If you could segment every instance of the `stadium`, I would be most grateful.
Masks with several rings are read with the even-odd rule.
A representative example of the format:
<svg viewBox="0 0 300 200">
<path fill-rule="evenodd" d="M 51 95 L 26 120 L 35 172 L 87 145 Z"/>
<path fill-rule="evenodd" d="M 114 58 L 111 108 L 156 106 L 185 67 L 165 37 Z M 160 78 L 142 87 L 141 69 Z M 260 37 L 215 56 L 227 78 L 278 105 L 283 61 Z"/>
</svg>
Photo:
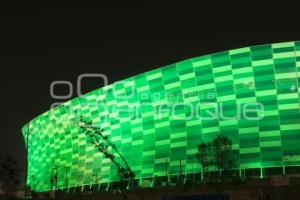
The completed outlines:
<svg viewBox="0 0 300 200">
<path fill-rule="evenodd" d="M 101 127 L 105 139 L 116 146 L 108 148 L 118 162 L 129 166 L 135 175 L 134 179 L 140 186 L 151 187 L 156 178 L 172 182 L 172 177 L 195 175 L 196 179 L 200 179 L 202 170 L 197 156 L 197 145 L 202 142 L 210 142 L 218 135 L 227 136 L 232 142 L 232 146 L 238 153 L 238 163 L 235 168 L 240 176 L 252 175 L 262 177 L 274 174 L 283 174 L 300 173 L 300 106 L 299 102 L 300 88 L 300 41 L 260 45 L 215 53 L 186 60 L 134 76 L 124 80 L 108 85 L 59 105 L 44 113 L 27 123 L 22 130 L 28 153 L 28 167 L 27 184 L 36 191 L 48 191 L 53 189 L 80 188 L 95 185 L 105 189 L 111 184 L 120 180 L 117 167 L 110 158 L 97 150 L 86 134 L 78 124 L 84 118 L 96 127 Z M 53 176 L 57 180 L 54 185 Z"/>
</svg>

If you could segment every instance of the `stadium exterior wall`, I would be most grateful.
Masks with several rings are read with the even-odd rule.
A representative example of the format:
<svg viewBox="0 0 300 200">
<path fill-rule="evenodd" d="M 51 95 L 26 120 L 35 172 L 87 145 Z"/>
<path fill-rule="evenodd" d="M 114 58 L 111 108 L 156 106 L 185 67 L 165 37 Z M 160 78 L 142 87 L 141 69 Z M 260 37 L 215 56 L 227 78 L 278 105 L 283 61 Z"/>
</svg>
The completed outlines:
<svg viewBox="0 0 300 200">
<path fill-rule="evenodd" d="M 299 107 L 300 83 L 300 41 L 262 45 L 242 48 L 189 59 L 161 68 L 131 77 L 122 81 L 106 86 L 64 103 L 37 117 L 22 128 L 24 140 L 29 131 L 28 176 L 28 184 L 37 191 L 46 191 L 51 189 L 51 178 L 55 172 L 58 176 L 58 188 L 71 187 L 117 181 L 118 177 L 116 167 L 89 143 L 85 134 L 75 123 L 80 117 L 88 118 L 94 125 L 103 127 L 105 135 L 115 144 L 124 156 L 138 179 L 156 176 L 175 175 L 181 172 L 187 174 L 201 171 L 201 167 L 196 156 L 198 143 L 211 141 L 218 135 L 227 136 L 233 143 L 233 148 L 239 152 L 237 168 L 241 170 L 256 169 L 262 169 L 272 167 L 282 168 L 284 173 L 287 166 L 300 166 L 300 111 Z"/>
</svg>

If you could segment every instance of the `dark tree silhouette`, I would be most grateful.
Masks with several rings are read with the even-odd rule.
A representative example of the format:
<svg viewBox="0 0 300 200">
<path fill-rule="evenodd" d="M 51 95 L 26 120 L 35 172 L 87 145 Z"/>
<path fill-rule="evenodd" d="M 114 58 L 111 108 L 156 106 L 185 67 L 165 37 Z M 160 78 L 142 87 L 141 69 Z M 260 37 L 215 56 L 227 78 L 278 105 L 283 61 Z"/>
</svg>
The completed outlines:
<svg viewBox="0 0 300 200">
<path fill-rule="evenodd" d="M 205 143 L 203 142 L 198 145 L 198 155 L 200 163 L 202 167 L 203 178 L 207 178 L 209 171 L 213 169 L 213 168 L 218 170 L 219 172 L 219 177 L 218 179 L 220 180 L 222 175 L 222 171 L 225 171 L 234 169 L 236 164 L 237 158 L 237 152 L 232 149 L 232 143 L 227 137 L 223 136 L 218 136 L 211 142 L 213 143 Z"/>
<path fill-rule="evenodd" d="M 212 147 L 211 149 L 212 145 L 211 143 L 205 143 L 203 142 L 198 145 L 198 156 L 200 163 L 202 167 L 202 170 L 203 178 L 206 179 L 208 175 L 209 171 L 209 167 L 213 165 L 213 160 Z"/>
<path fill-rule="evenodd" d="M 215 167 L 218 169 L 219 173 L 219 177 L 220 179 L 223 170 L 230 170 L 234 168 L 236 157 L 235 159 L 234 153 L 232 149 L 232 143 L 227 137 L 218 135 L 212 142 Z"/>
<path fill-rule="evenodd" d="M 17 163 L 15 159 L 10 156 L 5 157 L 7 158 L 1 159 L 0 160 L 0 181 L 3 192 L 4 190 L 5 195 L 10 195 L 16 190 L 18 185 L 20 182 L 20 172 L 23 171 L 19 168 Z"/>
<path fill-rule="evenodd" d="M 88 142 L 89 142 L 95 146 L 95 147 L 98 151 L 103 153 L 105 157 L 110 159 L 115 166 L 117 167 L 120 180 L 128 180 L 130 184 L 131 182 L 135 176 L 135 174 L 131 169 L 125 158 L 117 148 L 117 146 L 111 142 L 108 138 L 108 136 L 103 135 L 103 131 L 105 131 L 100 127 L 94 126 L 91 121 L 88 120 L 81 117 L 79 122 L 77 122 L 79 127 L 83 130 L 88 137 Z M 110 148 L 116 153 L 117 153 L 123 162 L 123 165 L 116 160 L 114 154 L 110 152 L 109 148 Z"/>
</svg>

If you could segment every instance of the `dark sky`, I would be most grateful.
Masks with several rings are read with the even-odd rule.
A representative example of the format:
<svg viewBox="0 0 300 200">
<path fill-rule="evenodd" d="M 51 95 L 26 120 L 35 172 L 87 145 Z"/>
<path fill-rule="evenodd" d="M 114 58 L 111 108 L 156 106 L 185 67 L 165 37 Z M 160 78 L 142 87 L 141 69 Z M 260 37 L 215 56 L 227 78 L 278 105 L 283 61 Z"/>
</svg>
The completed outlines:
<svg viewBox="0 0 300 200">
<path fill-rule="evenodd" d="M 243 1 L 241 5 L 219 4 L 220 0 L 211 5 L 186 3 L 180 4 L 149 4 L 143 3 L 137 4 L 115 3 L 85 4 L 78 2 L 71 4 L 52 3 L 40 5 L 30 4 L 19 5 L 15 4 L 0 6 L 0 53 L 1 75 L 0 81 L 1 93 L 1 111 L 0 120 L 1 124 L 0 157 L 10 154 L 16 158 L 22 166 L 25 160 L 24 145 L 21 135 L 20 128 L 26 121 L 48 110 L 51 103 L 56 101 L 50 97 L 49 87 L 51 82 L 57 80 L 67 80 L 75 83 L 78 76 L 83 73 L 102 73 L 108 75 L 110 83 L 134 75 L 167 65 L 185 59 L 224 50 L 259 44 L 300 40 L 300 7 L 297 3 L 281 4 L 263 5 L 252 2 L 248 3 Z M 100 83 L 95 80 L 91 79 L 83 84 L 84 91 L 88 91 L 98 88 Z M 67 92 L 61 87 L 60 93 Z"/>
</svg>

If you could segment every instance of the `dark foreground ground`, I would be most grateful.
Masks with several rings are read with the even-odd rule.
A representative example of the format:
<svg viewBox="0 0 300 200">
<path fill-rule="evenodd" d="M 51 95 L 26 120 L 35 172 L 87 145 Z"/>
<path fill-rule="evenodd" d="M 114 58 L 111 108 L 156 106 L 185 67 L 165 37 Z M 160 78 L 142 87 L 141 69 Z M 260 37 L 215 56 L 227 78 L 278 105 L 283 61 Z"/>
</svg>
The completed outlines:
<svg viewBox="0 0 300 200">
<path fill-rule="evenodd" d="M 300 200 L 300 177 L 290 177 L 287 179 L 283 178 L 275 179 L 268 178 L 262 179 L 250 179 L 247 183 L 233 184 L 218 183 L 210 184 L 210 183 L 186 186 L 169 186 L 157 188 L 144 188 L 121 191 L 117 190 L 97 192 L 88 191 L 82 192 L 68 192 L 70 193 L 57 192 L 54 198 L 54 192 L 50 193 L 36 193 L 31 199 L 57 199 L 80 200 L 88 199 L 95 200 L 99 199 L 108 200 Z M 0 198 L 1 200 L 10 198 Z"/>
</svg>

